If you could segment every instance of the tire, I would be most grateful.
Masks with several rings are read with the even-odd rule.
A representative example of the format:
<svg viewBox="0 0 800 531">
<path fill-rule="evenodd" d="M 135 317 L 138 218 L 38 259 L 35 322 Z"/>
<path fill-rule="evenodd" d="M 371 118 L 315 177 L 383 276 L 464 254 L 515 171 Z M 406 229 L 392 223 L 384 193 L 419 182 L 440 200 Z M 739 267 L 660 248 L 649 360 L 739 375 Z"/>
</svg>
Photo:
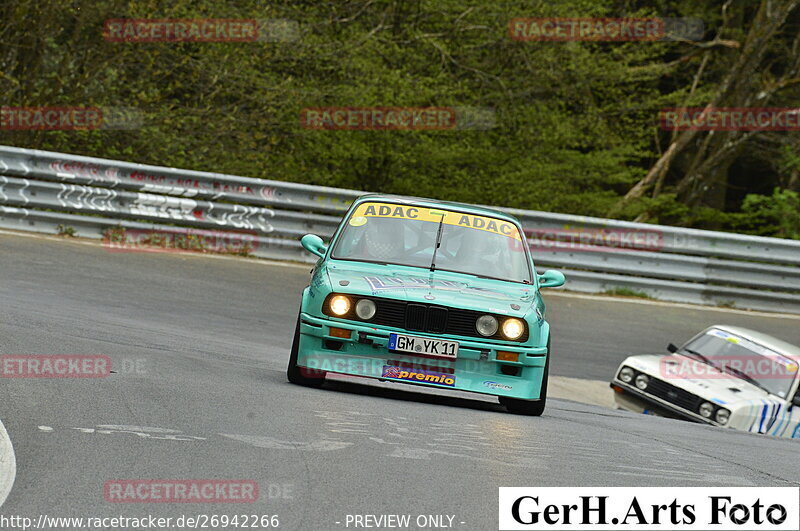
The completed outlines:
<svg viewBox="0 0 800 531">
<path fill-rule="evenodd" d="M 303 367 L 299 367 L 297 364 L 299 348 L 300 332 L 300 317 L 298 316 L 296 327 L 287 370 L 287 377 L 288 381 L 294 384 L 309 387 L 318 387 L 322 386 L 325 380 L 326 372 L 314 369 L 310 369 Z"/>
<path fill-rule="evenodd" d="M 499 397 L 499 401 L 501 405 L 505 406 L 508 412 L 514 414 L 530 416 L 541 416 L 545 409 L 546 404 L 549 369 L 549 362 L 551 353 L 549 340 L 548 339 L 547 350 L 547 358 L 544 370 L 544 376 L 542 382 L 540 397 L 538 400 L 526 400 L 503 397 Z"/>
</svg>

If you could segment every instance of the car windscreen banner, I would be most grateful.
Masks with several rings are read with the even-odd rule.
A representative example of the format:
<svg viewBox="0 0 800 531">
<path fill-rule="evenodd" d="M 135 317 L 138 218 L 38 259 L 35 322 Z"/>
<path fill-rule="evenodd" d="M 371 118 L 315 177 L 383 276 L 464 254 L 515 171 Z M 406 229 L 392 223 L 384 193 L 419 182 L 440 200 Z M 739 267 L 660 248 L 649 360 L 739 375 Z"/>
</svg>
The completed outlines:
<svg viewBox="0 0 800 531">
<path fill-rule="evenodd" d="M 494 233 L 518 240 L 521 240 L 520 234 L 516 226 L 511 222 L 496 218 L 440 209 L 436 209 L 418 206 L 373 202 L 364 202 L 354 210 L 348 222 L 351 226 L 362 226 L 368 223 L 369 218 L 391 218 L 438 223 L 442 220 L 443 224 L 470 228 Z"/>
</svg>

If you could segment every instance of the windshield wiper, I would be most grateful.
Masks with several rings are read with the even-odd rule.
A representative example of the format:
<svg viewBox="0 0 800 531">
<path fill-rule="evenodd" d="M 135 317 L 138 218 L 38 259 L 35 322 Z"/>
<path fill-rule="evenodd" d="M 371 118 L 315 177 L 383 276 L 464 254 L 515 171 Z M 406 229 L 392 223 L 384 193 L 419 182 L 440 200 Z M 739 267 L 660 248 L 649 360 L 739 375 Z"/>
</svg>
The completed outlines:
<svg viewBox="0 0 800 531">
<path fill-rule="evenodd" d="M 772 392 L 751 376 L 740 370 L 730 366 L 724 364 L 720 367 L 724 370 L 739 377 L 761 389 L 770 394 L 772 394 Z"/>
<path fill-rule="evenodd" d="M 717 367 L 716 365 L 712 363 L 710 359 L 704 355 L 698 352 L 684 347 L 684 348 L 681 349 L 682 352 L 686 352 L 695 356 L 700 359 L 700 360 L 713 367 Z"/>
<path fill-rule="evenodd" d="M 471 272 L 458 270 L 454 269 L 437 269 L 437 271 L 448 272 L 471 276 L 477 278 L 495 280 L 510 281 L 512 280 L 505 279 L 498 277 L 486 276 Z"/>
<path fill-rule="evenodd" d="M 711 362 L 709 358 L 700 353 L 684 347 L 681 351 L 694 355 L 707 364 L 719 370 L 731 373 L 758 387 L 768 393 L 772 394 L 772 392 L 755 379 L 742 371 L 728 365 L 723 364 L 721 365 L 717 365 Z"/>
<path fill-rule="evenodd" d="M 430 269 L 431 272 L 435 271 L 435 262 L 437 251 L 441 244 L 441 239 L 443 228 L 443 224 L 444 216 L 442 215 L 440 219 L 436 240 L 431 262 Z"/>
<path fill-rule="evenodd" d="M 436 271 L 450 272 L 460 274 L 472 276 L 478 278 L 484 279 L 497 280 L 507 282 L 517 283 L 530 284 L 530 282 L 526 280 L 519 281 L 501 277 L 490 276 L 478 274 L 470 272 L 453 269 L 436 269 Z"/>
</svg>

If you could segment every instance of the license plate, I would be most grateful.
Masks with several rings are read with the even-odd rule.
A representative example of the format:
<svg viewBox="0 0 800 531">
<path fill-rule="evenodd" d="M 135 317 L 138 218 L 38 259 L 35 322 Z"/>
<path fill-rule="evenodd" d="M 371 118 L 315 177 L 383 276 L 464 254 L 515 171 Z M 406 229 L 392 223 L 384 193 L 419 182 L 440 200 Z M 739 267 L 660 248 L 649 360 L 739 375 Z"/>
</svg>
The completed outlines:
<svg viewBox="0 0 800 531">
<path fill-rule="evenodd" d="M 427 355 L 448 358 L 456 358 L 459 346 L 458 342 L 391 333 L 389 337 L 388 349 L 393 351 Z"/>
</svg>

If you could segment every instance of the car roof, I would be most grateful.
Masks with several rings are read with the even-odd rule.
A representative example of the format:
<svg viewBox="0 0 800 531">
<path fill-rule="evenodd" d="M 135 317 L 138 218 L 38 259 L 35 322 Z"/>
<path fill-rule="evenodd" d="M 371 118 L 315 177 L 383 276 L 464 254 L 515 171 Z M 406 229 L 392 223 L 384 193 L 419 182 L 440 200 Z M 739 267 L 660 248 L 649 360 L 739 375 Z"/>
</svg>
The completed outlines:
<svg viewBox="0 0 800 531">
<path fill-rule="evenodd" d="M 518 219 L 514 216 L 501 211 L 486 207 L 463 203 L 448 201 L 407 196 L 387 194 L 368 194 L 358 197 L 354 203 L 360 203 L 366 201 L 385 201 L 407 205 L 422 206 L 430 208 L 447 208 L 461 212 L 477 215 L 486 215 L 519 223 Z"/>
<path fill-rule="evenodd" d="M 752 341 L 777 352 L 796 361 L 800 361 L 800 347 L 766 334 L 741 327 L 726 325 L 714 325 L 708 329 L 718 329 L 741 337 Z"/>
</svg>

